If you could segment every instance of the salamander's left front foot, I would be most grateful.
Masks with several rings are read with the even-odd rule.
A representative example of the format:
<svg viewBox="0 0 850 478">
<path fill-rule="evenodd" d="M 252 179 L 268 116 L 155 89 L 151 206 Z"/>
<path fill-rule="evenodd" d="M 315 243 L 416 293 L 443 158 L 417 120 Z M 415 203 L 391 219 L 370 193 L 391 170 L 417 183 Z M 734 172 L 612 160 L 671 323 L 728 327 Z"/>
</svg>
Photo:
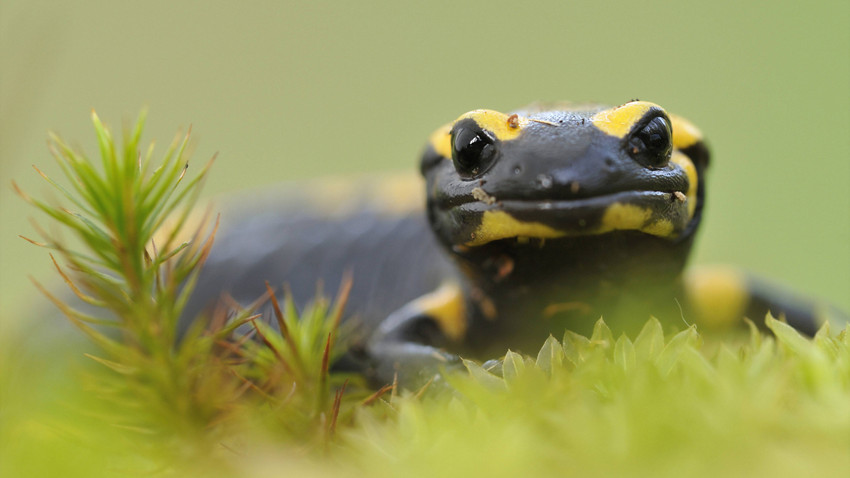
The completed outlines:
<svg viewBox="0 0 850 478">
<path fill-rule="evenodd" d="M 400 342 L 398 343 L 383 343 L 376 346 L 370 347 L 369 354 L 371 365 L 368 375 L 371 382 L 376 385 L 392 384 L 397 378 L 402 386 L 413 389 L 423 386 L 440 374 L 447 371 L 463 369 L 463 364 L 459 357 L 434 347 L 411 342 Z"/>
<path fill-rule="evenodd" d="M 370 364 L 368 374 L 371 381 L 377 385 L 392 384 L 396 376 L 402 385 L 413 388 L 425 384 L 440 372 L 449 369 L 463 369 L 462 363 L 458 356 L 445 351 L 444 347 L 456 343 L 465 329 L 465 317 L 462 292 L 458 286 L 445 285 L 435 291 L 412 301 L 388 316 L 375 331 L 367 344 L 366 351 Z"/>
</svg>

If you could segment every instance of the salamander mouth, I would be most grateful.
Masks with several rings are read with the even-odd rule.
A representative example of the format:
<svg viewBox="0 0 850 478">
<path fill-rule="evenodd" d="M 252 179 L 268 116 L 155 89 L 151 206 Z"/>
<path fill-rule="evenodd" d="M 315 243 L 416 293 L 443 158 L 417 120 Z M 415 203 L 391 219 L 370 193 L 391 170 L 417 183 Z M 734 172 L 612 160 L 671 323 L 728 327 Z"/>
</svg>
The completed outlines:
<svg viewBox="0 0 850 478">
<path fill-rule="evenodd" d="M 622 191 L 586 197 L 566 199 L 547 199 L 507 198 L 499 199 L 474 190 L 471 197 L 465 197 L 463 201 L 455 205 L 461 207 L 478 204 L 488 208 L 529 211 L 533 210 L 552 211 L 579 209 L 586 207 L 602 206 L 623 200 L 633 201 L 642 199 L 651 200 L 665 199 L 672 203 L 676 201 L 684 202 L 687 198 L 684 191 Z"/>
<path fill-rule="evenodd" d="M 477 188 L 471 194 L 447 209 L 448 214 L 454 218 L 456 224 L 472 224 L 471 230 L 463 232 L 465 245 L 479 245 L 496 240 L 515 237 L 548 238 L 601 234 L 618 230 L 633 230 L 660 237 L 673 238 L 685 231 L 692 216 L 692 208 L 689 203 L 696 199 L 687 196 L 684 191 L 624 191 L 573 199 L 501 199 L 488 195 Z"/>
</svg>

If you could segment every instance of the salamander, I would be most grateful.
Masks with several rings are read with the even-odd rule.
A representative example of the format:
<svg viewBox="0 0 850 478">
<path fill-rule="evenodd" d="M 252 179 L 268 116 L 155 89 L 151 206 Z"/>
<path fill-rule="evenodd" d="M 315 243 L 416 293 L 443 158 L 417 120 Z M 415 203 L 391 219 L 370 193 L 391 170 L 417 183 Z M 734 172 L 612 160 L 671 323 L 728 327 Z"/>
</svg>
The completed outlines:
<svg viewBox="0 0 850 478">
<path fill-rule="evenodd" d="M 344 208 L 345 214 L 326 215 L 302 201 L 281 208 L 272 200 L 258 212 L 242 213 L 218 238 L 185 311 L 194 316 L 225 293 L 247 305 L 263 292 L 265 283 L 288 284 L 297 303 L 315 296 L 317 281 L 332 289 L 349 270 L 354 279 L 345 314 L 356 320 L 360 331 L 351 362 L 376 382 L 389 382 L 396 373 L 411 377 L 457 361 L 458 356 L 486 359 L 500 356 L 506 349 L 533 351 L 550 334 L 561 335 L 566 328 L 587 335 L 601 316 L 613 330 L 633 333 L 651 315 L 669 324 L 691 322 L 707 326 L 740 323 L 744 316 L 759 322 L 769 310 L 806 334 L 815 334 L 824 316 L 817 301 L 789 297 L 763 281 L 731 267 L 684 269 L 703 215 L 709 152 L 700 130 L 691 123 L 650 102 L 632 101 L 615 107 L 558 103 L 536 104 L 508 113 L 482 109 L 466 113 L 432 133 L 422 153 L 419 169 L 424 180 L 424 209 L 392 213 L 361 200 L 363 193 L 327 190 L 323 201 Z M 393 204 L 401 199 L 383 196 L 382 200 Z"/>
</svg>

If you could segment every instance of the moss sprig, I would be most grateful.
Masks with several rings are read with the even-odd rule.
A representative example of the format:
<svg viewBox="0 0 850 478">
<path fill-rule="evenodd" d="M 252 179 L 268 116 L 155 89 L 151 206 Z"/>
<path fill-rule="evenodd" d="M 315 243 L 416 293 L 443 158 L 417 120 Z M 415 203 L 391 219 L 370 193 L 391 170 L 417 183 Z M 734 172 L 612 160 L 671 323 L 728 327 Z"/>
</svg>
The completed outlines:
<svg viewBox="0 0 850 478">
<path fill-rule="evenodd" d="M 14 185 L 18 194 L 53 220 L 81 246 L 71 249 L 68 241 L 37 226 L 43 240 L 24 239 L 53 251 L 50 256 L 54 266 L 75 297 L 53 293 L 36 281 L 37 288 L 98 346 L 99 353 L 89 356 L 112 371 L 111 380 L 98 380 L 96 390 L 121 410 L 111 416 L 112 424 L 158 438 L 197 434 L 210 424 L 219 422 L 239 384 L 225 371 L 222 354 L 213 353 L 217 343 L 231 334 L 237 324 L 233 322 L 191 340 L 179 340 L 181 311 L 212 245 L 217 225 L 209 225 L 206 216 L 193 231 L 189 225 L 193 207 L 213 159 L 195 177 L 187 178 L 190 131 L 176 136 L 157 165 L 154 156 L 154 144 L 142 149 L 141 140 L 146 114 L 142 112 L 133 126 L 124 129 L 120 145 L 94 111 L 91 116 L 100 154 L 100 168 L 83 151 L 73 148 L 57 135 L 51 133 L 48 146 L 66 181 L 64 186 L 37 168 L 37 172 L 60 193 L 65 202 L 53 204 L 31 197 Z"/>
<path fill-rule="evenodd" d="M 35 224 L 42 240 L 23 239 L 51 250 L 51 261 L 72 294 L 57 294 L 35 281 L 36 286 L 97 346 L 97 353 L 87 355 L 110 372 L 92 374 L 91 387 L 106 403 L 97 410 L 107 424 L 130 431 L 159 450 L 177 450 L 178 458 L 188 449 L 206 449 L 228 436 L 229 424 L 244 425 L 248 420 L 232 420 L 263 415 L 264 426 L 289 438 L 317 437 L 320 443 L 331 437 L 339 420 L 350 416 L 349 393 L 343 400 L 343 391 L 352 377 L 332 372 L 330 367 L 345 351 L 347 337 L 340 325 L 350 283 L 349 279 L 334 302 L 321 297 L 299 313 L 289 295 L 280 305 L 270 284 L 265 291 L 257 291 L 258 300 L 247 308 L 234 303 L 199 318 L 182 317 L 183 308 L 211 249 L 218 224 L 209 220 L 208 212 L 199 221 L 193 209 L 212 160 L 196 176 L 187 178 L 190 132 L 176 136 L 159 162 L 154 159 L 154 145 L 142 148 L 141 138 L 146 116 L 143 111 L 133 127 L 124 129 L 120 146 L 110 131 L 93 111 L 91 116 L 99 147 L 99 166 L 82 152 L 71 147 L 57 135 L 50 134 L 49 146 L 66 180 L 64 185 L 36 168 L 37 172 L 60 193 L 65 202 L 54 204 L 32 197 L 13 184 L 19 195 L 61 226 L 80 246 L 72 249 L 68 241 Z M 261 320 L 254 311 L 266 301 L 272 301 L 277 328 Z M 254 328 L 245 334 L 243 325 Z"/>
</svg>

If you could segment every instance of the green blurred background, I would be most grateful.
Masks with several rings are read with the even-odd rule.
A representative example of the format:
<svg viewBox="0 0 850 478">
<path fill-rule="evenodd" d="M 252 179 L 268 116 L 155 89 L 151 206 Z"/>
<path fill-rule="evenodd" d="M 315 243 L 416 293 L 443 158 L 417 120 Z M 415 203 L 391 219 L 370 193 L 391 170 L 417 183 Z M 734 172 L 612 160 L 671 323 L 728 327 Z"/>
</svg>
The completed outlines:
<svg viewBox="0 0 850 478">
<path fill-rule="evenodd" d="M 35 234 L 26 219 L 35 215 L 10 189 L 11 178 L 32 194 L 41 195 L 49 188 L 30 167 L 31 163 L 58 174 L 45 146 L 46 131 L 53 130 L 97 153 L 88 115 L 91 108 L 117 129 L 144 105 L 150 108 L 147 139 L 157 139 L 162 151 L 178 127 L 192 125 L 198 143 L 195 166 L 220 152 L 205 193 L 214 194 L 268 185 L 281 180 L 385 170 L 412 171 L 425 138 L 434 128 L 475 107 L 508 110 L 536 100 L 586 100 L 617 104 L 633 98 L 655 101 L 701 126 L 713 150 L 707 215 L 695 261 L 736 263 L 850 310 L 850 1 L 692 2 L 432 2 L 416 4 L 394 1 L 323 2 L 95 1 L 61 2 L 6 0 L 0 6 L 0 225 L 0 319 L 6 332 L 27 318 L 36 295 L 26 276 L 53 278 L 47 254 L 16 237 Z"/>
</svg>

